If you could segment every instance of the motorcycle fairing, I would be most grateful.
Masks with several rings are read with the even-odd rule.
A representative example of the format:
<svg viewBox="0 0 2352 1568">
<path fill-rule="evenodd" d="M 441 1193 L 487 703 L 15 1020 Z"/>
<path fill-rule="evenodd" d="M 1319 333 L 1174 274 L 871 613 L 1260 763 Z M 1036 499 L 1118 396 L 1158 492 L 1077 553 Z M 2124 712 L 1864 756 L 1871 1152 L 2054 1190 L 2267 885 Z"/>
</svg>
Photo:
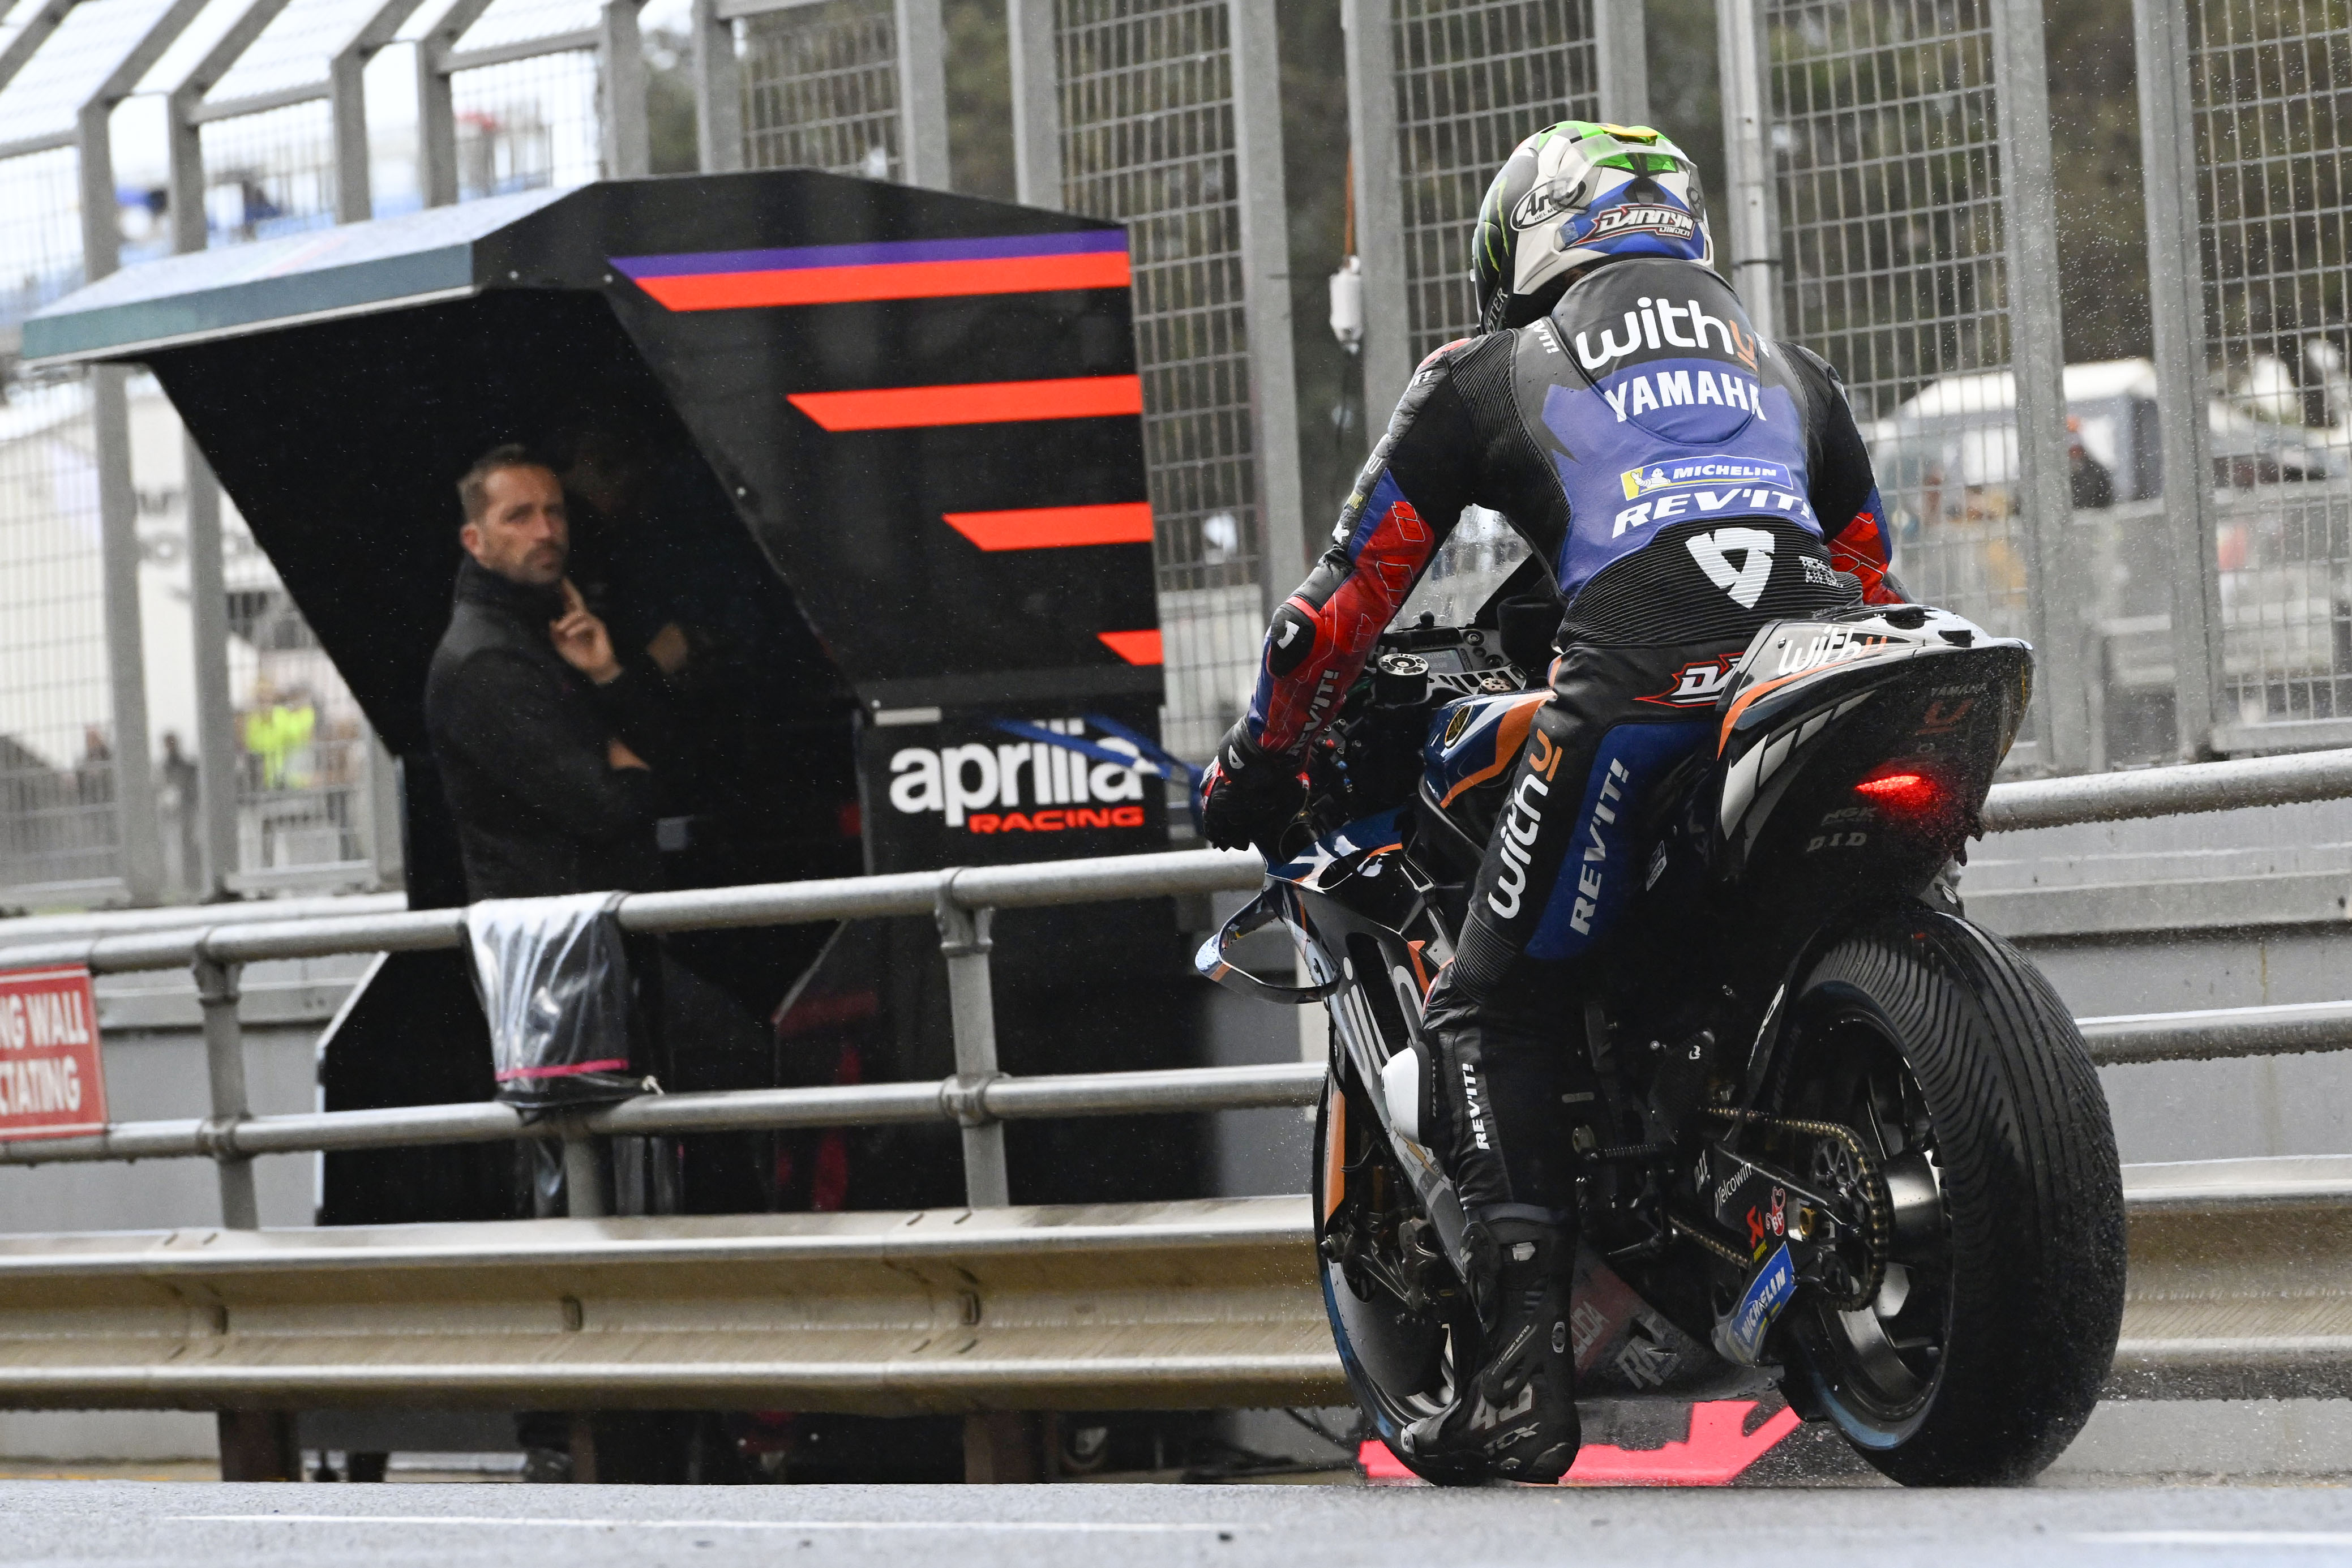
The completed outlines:
<svg viewBox="0 0 2352 1568">
<path fill-rule="evenodd" d="M 1428 743 L 1423 753 L 1426 784 L 1441 809 L 1452 806 L 1465 792 L 1499 778 L 1514 765 L 1527 743 L 1537 713 L 1549 695 L 1541 691 L 1513 690 L 1504 693 L 1480 695 L 1448 703 L 1433 716 Z"/>
<path fill-rule="evenodd" d="M 1726 883 L 1741 876 L 1791 799 L 1815 807 L 1813 828 L 1832 827 L 1831 814 L 1862 811 L 1860 833 L 1880 820 L 1843 795 L 1857 778 L 1827 776 L 1839 769 L 1814 765 L 1828 756 L 1859 754 L 1857 723 L 1880 743 L 1880 758 L 1915 758 L 1949 795 L 1949 808 L 1937 826 L 1948 856 L 1974 826 L 1999 761 L 2012 742 L 2030 694 L 2031 648 L 2020 639 L 1994 638 L 1960 616 L 1914 605 L 1834 620 L 1773 622 L 1758 631 L 1717 704 L 1716 776 L 1707 792 L 1709 861 Z M 1990 747 L 1982 744 L 1986 726 L 1998 726 Z"/>
</svg>

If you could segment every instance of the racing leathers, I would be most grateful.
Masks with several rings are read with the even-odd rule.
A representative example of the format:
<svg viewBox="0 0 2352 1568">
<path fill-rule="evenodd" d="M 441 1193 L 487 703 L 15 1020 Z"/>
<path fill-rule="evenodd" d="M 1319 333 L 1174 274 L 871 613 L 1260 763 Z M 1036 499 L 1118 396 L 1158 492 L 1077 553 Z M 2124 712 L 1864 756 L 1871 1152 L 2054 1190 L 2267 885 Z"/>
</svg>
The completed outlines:
<svg viewBox="0 0 2352 1568">
<path fill-rule="evenodd" d="M 1547 1312 L 1566 1295 L 1508 1268 L 1520 1252 L 1566 1268 L 1573 1251 L 1575 1194 L 1569 1105 L 1591 1100 L 1583 1031 L 1579 966 L 1633 895 L 1632 804 L 1708 731 L 1706 716 L 1755 628 L 1773 618 L 1900 599 L 1868 456 L 1835 374 L 1808 351 L 1759 338 L 1727 284 L 1694 262 L 1633 258 L 1595 268 L 1536 323 L 1447 344 L 1422 363 L 1364 469 L 1317 568 L 1274 616 L 1249 710 L 1227 736 L 1205 784 L 1203 818 L 1213 838 L 1246 842 L 1298 773 L 1297 756 L 1328 721 L 1465 506 L 1500 512 L 1550 567 L 1565 607 L 1546 703 L 1536 714 L 1474 885 L 1456 952 L 1429 992 L 1423 1016 L 1449 1100 L 1447 1171 L 1500 1272 L 1473 1290 Z M 1549 1324 L 1487 1325 L 1529 1364 L 1516 1371 L 1489 1358 L 1483 1383 L 1501 1385 L 1449 1413 L 1448 1440 L 1485 1450 L 1504 1472 L 1537 1476 L 1574 1454 L 1544 1432 L 1512 1449 L 1531 1426 L 1507 1418 L 1550 1352 L 1546 1402 L 1566 1405 L 1567 1363 Z"/>
</svg>

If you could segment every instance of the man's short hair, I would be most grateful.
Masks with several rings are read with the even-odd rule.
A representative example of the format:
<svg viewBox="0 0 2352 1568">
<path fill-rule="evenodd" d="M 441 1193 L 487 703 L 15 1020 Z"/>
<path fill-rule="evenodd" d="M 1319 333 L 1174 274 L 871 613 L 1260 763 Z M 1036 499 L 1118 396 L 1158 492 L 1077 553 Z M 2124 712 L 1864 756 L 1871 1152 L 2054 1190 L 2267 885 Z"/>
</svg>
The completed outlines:
<svg viewBox="0 0 2352 1568">
<path fill-rule="evenodd" d="M 506 469 L 527 467 L 541 468 L 552 473 L 553 468 L 521 443 L 505 443 L 493 447 L 478 458 L 458 480 L 457 488 L 466 523 L 479 523 L 488 508 L 487 480 L 494 474 Z"/>
</svg>

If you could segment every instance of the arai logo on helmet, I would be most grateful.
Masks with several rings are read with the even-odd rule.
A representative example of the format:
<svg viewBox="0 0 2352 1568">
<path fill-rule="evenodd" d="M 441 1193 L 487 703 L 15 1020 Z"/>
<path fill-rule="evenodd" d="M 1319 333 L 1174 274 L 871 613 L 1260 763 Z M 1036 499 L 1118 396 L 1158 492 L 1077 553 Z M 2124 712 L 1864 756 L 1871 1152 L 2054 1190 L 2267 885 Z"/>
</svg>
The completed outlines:
<svg viewBox="0 0 2352 1568">
<path fill-rule="evenodd" d="M 1560 237 L 1563 249 L 1633 235 L 1646 235 L 1678 242 L 1690 240 L 1696 233 L 1696 221 L 1691 213 L 1679 208 L 1654 205 L 1633 205 L 1609 207 L 1595 215 L 1589 232 L 1572 240 L 1564 229 Z"/>
<path fill-rule="evenodd" d="M 1583 182 L 1556 176 L 1533 186 L 1516 205 L 1510 216 L 1510 223 L 1515 229 L 1527 230 L 1584 205 Z"/>
</svg>

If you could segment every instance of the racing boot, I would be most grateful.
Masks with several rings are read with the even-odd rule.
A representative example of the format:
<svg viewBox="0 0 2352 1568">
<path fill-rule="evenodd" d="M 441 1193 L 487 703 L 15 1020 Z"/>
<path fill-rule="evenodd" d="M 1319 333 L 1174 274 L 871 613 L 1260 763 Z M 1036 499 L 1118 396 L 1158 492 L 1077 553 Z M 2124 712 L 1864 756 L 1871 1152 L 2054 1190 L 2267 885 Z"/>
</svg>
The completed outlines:
<svg viewBox="0 0 2352 1568">
<path fill-rule="evenodd" d="M 1565 1227 L 1523 1219 L 1499 1219 L 1473 1228 L 1488 1233 L 1473 1244 L 1487 1279 L 1472 1282 L 1490 1352 L 1481 1366 L 1457 1380 L 1456 1399 L 1448 1409 L 1410 1424 L 1399 1439 L 1407 1458 L 1428 1469 L 1534 1483 L 1555 1483 L 1569 1470 L 1580 1444 L 1580 1428 L 1573 1394 L 1573 1358 L 1569 1323 L 1573 1242 Z"/>
</svg>

